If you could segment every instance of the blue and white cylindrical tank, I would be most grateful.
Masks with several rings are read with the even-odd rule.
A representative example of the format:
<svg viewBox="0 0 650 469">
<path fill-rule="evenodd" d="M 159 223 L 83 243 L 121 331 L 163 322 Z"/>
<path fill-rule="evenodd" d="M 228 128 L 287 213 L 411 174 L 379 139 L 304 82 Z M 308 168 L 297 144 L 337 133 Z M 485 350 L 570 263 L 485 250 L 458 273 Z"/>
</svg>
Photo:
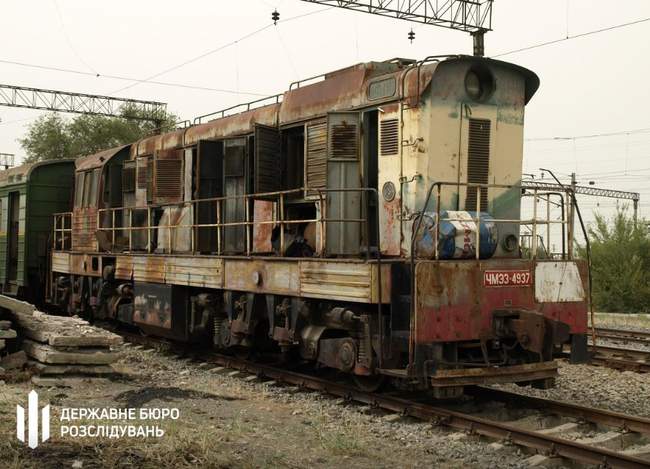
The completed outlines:
<svg viewBox="0 0 650 469">
<path fill-rule="evenodd" d="M 487 259 L 493 256 L 496 250 L 498 242 L 498 234 L 497 225 L 489 214 L 485 212 L 480 212 L 480 221 L 478 229 L 476 221 L 477 213 L 472 211 L 455 211 L 447 210 L 440 213 L 441 218 L 438 241 L 438 259 L 468 259 L 476 257 L 477 233 L 479 237 L 480 259 Z M 435 245 L 433 244 L 435 236 L 437 214 L 433 212 L 425 212 L 415 243 L 416 257 L 425 258 L 435 258 Z M 417 219 L 413 224 L 414 230 L 417 225 Z"/>
</svg>

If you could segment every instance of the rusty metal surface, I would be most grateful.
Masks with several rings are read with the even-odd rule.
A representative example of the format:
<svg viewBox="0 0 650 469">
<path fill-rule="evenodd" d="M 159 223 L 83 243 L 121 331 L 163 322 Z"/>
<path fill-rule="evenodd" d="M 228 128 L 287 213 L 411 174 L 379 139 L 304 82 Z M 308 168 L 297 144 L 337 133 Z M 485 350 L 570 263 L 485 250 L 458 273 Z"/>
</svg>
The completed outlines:
<svg viewBox="0 0 650 469">
<path fill-rule="evenodd" d="M 145 138 L 133 144 L 130 154 L 132 159 L 141 156 L 151 155 L 156 151 L 163 150 L 176 149 L 184 146 L 184 136 L 187 129 L 180 129 L 163 134 Z"/>
<path fill-rule="evenodd" d="M 496 288 L 483 288 L 483 271 L 488 270 L 529 270 L 534 273 L 534 262 L 529 260 L 490 259 L 486 261 L 443 261 L 439 262 L 429 261 L 418 262 L 416 269 L 417 312 L 416 333 L 415 341 L 423 343 L 470 340 L 482 337 L 489 337 L 492 333 L 492 315 L 495 310 L 514 309 L 540 312 L 549 319 L 566 323 L 570 328 L 570 333 L 585 333 L 587 326 L 587 301 L 568 303 L 536 303 L 532 286 L 508 286 Z"/>
<path fill-rule="evenodd" d="M 254 203 L 253 215 L 255 224 L 253 227 L 253 244 L 252 249 L 254 253 L 273 253 L 272 238 L 272 234 L 274 226 L 272 223 L 256 224 L 260 222 L 270 222 L 274 220 L 274 216 L 276 204 L 272 201 L 254 200 L 253 205 Z"/>
<path fill-rule="evenodd" d="M 124 149 L 132 145 L 128 144 L 99 152 L 91 155 L 76 159 L 75 162 L 77 171 L 82 171 L 101 167 L 109 161 L 114 156 Z"/>
<path fill-rule="evenodd" d="M 432 387 L 462 386 L 504 383 L 523 382 L 542 379 L 553 378 L 558 375 L 558 365 L 554 360 L 545 362 L 499 367 L 474 368 L 460 369 L 445 369 L 437 370 L 435 374 L 430 377 Z"/>
<path fill-rule="evenodd" d="M 159 283 L 167 282 L 171 284 L 193 286 L 209 288 L 223 288 L 223 260 L 212 257 L 160 256 L 151 256 L 141 255 L 137 256 L 121 255 L 116 257 L 116 278 L 120 279 Z"/>
<path fill-rule="evenodd" d="M 66 273 L 71 273 L 71 268 L 70 264 L 71 260 L 71 255 L 66 252 L 53 252 L 51 257 L 52 261 L 51 268 L 53 272 Z"/>
<path fill-rule="evenodd" d="M 298 262 L 284 261 L 267 261 L 255 259 L 244 260 L 232 259 L 226 259 L 224 267 L 225 276 L 224 283 L 224 288 L 229 290 L 290 295 L 298 296 L 300 289 L 300 267 Z"/>
<path fill-rule="evenodd" d="M 278 120 L 277 116 L 280 104 L 272 104 L 252 110 L 228 116 L 203 124 L 188 128 L 185 135 L 185 145 L 195 145 L 201 140 L 208 140 L 217 139 L 247 134 L 253 132 L 255 124 L 260 124 L 268 126 L 278 126 Z"/>
<path fill-rule="evenodd" d="M 367 302 L 371 295 L 371 273 L 369 264 L 360 264 L 332 262 L 302 261 L 300 272 L 300 296 L 328 299 L 340 299 L 359 302 Z"/>
<path fill-rule="evenodd" d="M 113 255 L 109 256 L 115 258 L 116 278 L 153 283 L 164 283 L 241 291 L 287 295 L 366 303 L 377 303 L 379 294 L 376 290 L 378 265 L 361 261 L 325 260 L 302 260 L 298 258 L 271 259 L 235 258 L 208 256 L 125 254 Z M 62 273 L 92 274 L 83 268 L 84 263 L 90 266 L 92 255 L 81 253 L 54 253 L 57 260 L 54 271 Z M 382 268 L 382 295 L 384 304 L 390 302 L 390 265 L 384 264 Z M 103 254 L 96 254 L 101 267 Z M 93 276 L 101 275 L 101 268 Z"/>
<path fill-rule="evenodd" d="M 72 221 L 72 249 L 93 252 L 98 250 L 98 242 L 95 234 L 97 230 L 97 207 L 85 207 L 79 208 L 75 207 L 73 210 Z"/>
</svg>

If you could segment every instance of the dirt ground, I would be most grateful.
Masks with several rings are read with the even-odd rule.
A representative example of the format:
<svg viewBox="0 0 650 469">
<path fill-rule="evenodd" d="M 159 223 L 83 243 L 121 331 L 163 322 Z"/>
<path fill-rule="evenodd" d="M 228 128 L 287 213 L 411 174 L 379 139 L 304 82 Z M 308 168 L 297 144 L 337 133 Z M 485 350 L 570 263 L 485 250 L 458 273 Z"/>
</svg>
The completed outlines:
<svg viewBox="0 0 650 469">
<path fill-rule="evenodd" d="M 27 406 L 27 394 L 35 387 L 20 376 L 0 387 L 0 467 L 41 469 L 65 467 L 81 468 L 264 467 L 496 467 L 519 467 L 525 456 L 515 447 L 495 448 L 488 442 L 462 434 L 452 433 L 445 429 L 352 404 L 346 405 L 331 397 L 261 383 L 210 371 L 198 362 L 183 361 L 172 355 L 125 345 L 118 368 L 125 373 L 120 379 L 96 383 L 84 382 L 71 387 L 36 387 L 41 405 L 51 404 L 51 439 L 33 450 L 17 440 L 15 422 L 16 405 Z M 179 408 L 179 419 L 156 422 L 166 433 L 162 438 L 74 438 L 60 435 L 60 426 L 79 422 L 60 422 L 60 414 L 63 407 L 83 408 Z M 80 423 L 117 425 L 124 423 L 139 425 L 139 421 L 84 421 Z M 151 425 L 152 421 L 142 421 L 142 425 Z"/>
<path fill-rule="evenodd" d="M 526 467 L 527 454 L 517 447 L 478 438 L 355 404 L 346 404 L 336 398 L 263 383 L 209 370 L 204 363 L 181 359 L 162 350 L 149 350 L 124 345 L 116 368 L 123 373 L 118 379 L 77 383 L 72 387 L 34 387 L 26 373 L 9 375 L 0 389 L 0 468 L 180 468 L 345 467 L 439 467 L 443 468 Z M 543 392 L 542 396 L 647 415 L 643 402 L 650 389 L 650 376 L 586 366 L 573 366 L 562 364 L 557 388 Z M 27 394 L 33 389 L 37 389 L 41 407 L 49 403 L 51 407 L 51 439 L 32 450 L 16 438 L 16 405 L 27 406 Z M 178 420 L 150 421 L 105 421 L 61 422 L 61 408 L 179 408 Z M 61 425 L 78 423 L 100 425 L 157 425 L 166 432 L 162 437 L 83 438 L 59 435 Z M 630 328 L 629 317 L 624 324 L 608 315 L 608 325 Z M 520 387 L 521 392 L 541 393 Z"/>
</svg>

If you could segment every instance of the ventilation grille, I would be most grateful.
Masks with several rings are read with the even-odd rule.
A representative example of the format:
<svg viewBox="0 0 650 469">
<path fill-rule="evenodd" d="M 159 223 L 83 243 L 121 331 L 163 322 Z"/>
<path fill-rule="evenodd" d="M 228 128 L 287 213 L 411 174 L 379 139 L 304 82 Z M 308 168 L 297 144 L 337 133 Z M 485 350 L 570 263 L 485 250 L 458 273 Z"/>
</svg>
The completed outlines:
<svg viewBox="0 0 650 469">
<path fill-rule="evenodd" d="M 306 163 L 306 187 L 314 189 L 326 189 L 327 159 L 327 123 L 323 122 L 314 124 L 307 126 Z M 315 196 L 317 193 L 313 191 L 309 191 L 307 195 Z"/>
<path fill-rule="evenodd" d="M 182 197 L 181 183 L 182 179 L 182 165 L 183 163 L 181 159 L 160 159 L 155 161 L 155 201 L 158 203 L 176 203 L 181 201 Z"/>
<path fill-rule="evenodd" d="M 258 193 L 278 191 L 282 189 L 281 169 L 283 165 L 280 159 L 280 134 L 278 130 L 274 128 L 269 128 L 257 125 L 255 129 L 255 171 L 254 175 L 255 179 L 255 183 L 254 192 Z"/>
<path fill-rule="evenodd" d="M 398 118 L 393 119 L 389 119 L 381 121 L 380 128 L 380 152 L 382 156 L 391 155 L 397 155 L 399 148 L 399 137 Z"/>
<path fill-rule="evenodd" d="M 331 125 L 332 132 L 331 139 L 331 158 L 342 159 L 358 160 L 358 141 L 357 137 L 358 133 L 356 123 L 344 122 L 340 124 Z"/>
<path fill-rule="evenodd" d="M 131 192 L 135 191 L 135 186 L 136 168 L 132 165 L 124 165 L 122 173 L 122 188 L 123 192 Z"/>
<path fill-rule="evenodd" d="M 467 172 L 467 183 L 488 184 L 490 148 L 490 136 L 491 124 L 490 120 L 478 119 L 469 119 L 468 161 Z M 468 187 L 465 208 L 466 210 L 475 211 L 477 202 L 477 187 Z M 487 188 L 481 188 L 481 211 L 487 211 L 488 201 Z"/>
<path fill-rule="evenodd" d="M 148 158 L 144 157 L 137 158 L 137 189 L 147 189 Z"/>
</svg>

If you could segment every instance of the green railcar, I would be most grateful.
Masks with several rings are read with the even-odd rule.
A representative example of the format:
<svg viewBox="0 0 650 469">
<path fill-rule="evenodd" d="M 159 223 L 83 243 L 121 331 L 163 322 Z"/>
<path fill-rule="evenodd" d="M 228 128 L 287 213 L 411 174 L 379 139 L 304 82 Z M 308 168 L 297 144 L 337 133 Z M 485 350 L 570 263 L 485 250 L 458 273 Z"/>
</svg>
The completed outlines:
<svg viewBox="0 0 650 469">
<path fill-rule="evenodd" d="M 74 164 L 74 160 L 55 160 L 17 166 L 0 172 L 0 287 L 3 294 L 22 297 L 30 301 L 42 302 L 49 269 L 48 255 L 50 250 L 53 214 L 71 210 Z"/>
</svg>

